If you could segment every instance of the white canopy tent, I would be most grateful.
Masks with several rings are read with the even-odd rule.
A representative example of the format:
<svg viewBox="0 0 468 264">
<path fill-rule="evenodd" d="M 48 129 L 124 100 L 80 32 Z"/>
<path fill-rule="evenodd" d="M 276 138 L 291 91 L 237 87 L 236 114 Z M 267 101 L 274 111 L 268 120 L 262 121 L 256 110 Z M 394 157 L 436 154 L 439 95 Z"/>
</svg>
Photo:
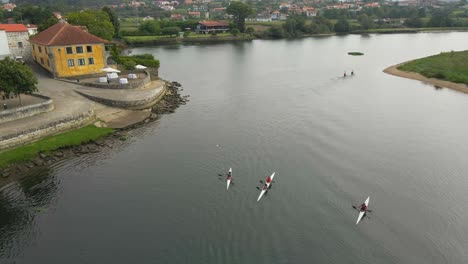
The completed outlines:
<svg viewBox="0 0 468 264">
<path fill-rule="evenodd" d="M 140 65 L 139 64 L 135 66 L 135 70 L 136 69 L 142 70 L 148 68 L 146 66 Z"/>
<path fill-rule="evenodd" d="M 104 68 L 100 70 L 108 73 L 118 73 L 122 72 L 118 70 L 110 67 L 106 67 L 108 68 Z"/>
</svg>

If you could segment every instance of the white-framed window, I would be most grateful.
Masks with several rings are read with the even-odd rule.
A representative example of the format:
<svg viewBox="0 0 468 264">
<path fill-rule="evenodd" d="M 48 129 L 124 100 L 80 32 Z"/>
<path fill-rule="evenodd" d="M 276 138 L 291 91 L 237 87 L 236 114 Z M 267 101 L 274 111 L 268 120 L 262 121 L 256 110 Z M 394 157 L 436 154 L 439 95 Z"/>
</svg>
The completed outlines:
<svg viewBox="0 0 468 264">
<path fill-rule="evenodd" d="M 81 66 L 85 65 L 85 59 L 83 58 L 81 58 L 76 61 L 78 61 L 78 65 Z"/>
<path fill-rule="evenodd" d="M 74 59 L 68 59 L 67 62 L 68 66 L 71 67 L 75 65 L 74 63 Z"/>
<path fill-rule="evenodd" d="M 88 58 L 88 64 L 90 65 L 94 65 L 94 58 Z"/>
<path fill-rule="evenodd" d="M 81 46 L 77 46 L 76 49 L 76 53 L 83 53 L 83 47 Z"/>
<path fill-rule="evenodd" d="M 88 53 L 92 53 L 92 46 L 86 46 L 87 51 Z"/>
<path fill-rule="evenodd" d="M 73 54 L 72 47 L 66 47 L 66 53 L 69 54 Z"/>
</svg>

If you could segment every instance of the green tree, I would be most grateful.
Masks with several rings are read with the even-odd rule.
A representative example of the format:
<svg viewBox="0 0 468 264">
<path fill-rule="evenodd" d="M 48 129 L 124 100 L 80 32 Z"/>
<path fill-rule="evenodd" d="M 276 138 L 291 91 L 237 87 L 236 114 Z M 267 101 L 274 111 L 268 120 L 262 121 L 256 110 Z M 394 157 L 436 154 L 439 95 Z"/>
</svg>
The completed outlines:
<svg viewBox="0 0 468 264">
<path fill-rule="evenodd" d="M 423 27 L 423 23 L 422 19 L 416 16 L 413 16 L 405 20 L 404 24 L 409 27 L 418 28 Z"/>
<path fill-rule="evenodd" d="M 115 13 L 109 6 L 106 6 L 101 9 L 101 10 L 107 13 L 109 17 L 110 21 L 111 22 L 113 26 L 115 31 L 115 35 L 119 35 L 120 29 L 120 22 L 117 15 Z"/>
<path fill-rule="evenodd" d="M 102 11 L 92 10 L 87 10 L 80 12 L 75 12 L 67 14 L 68 21 L 70 24 L 77 25 L 86 26 L 91 34 L 95 35 L 99 37 L 107 40 L 111 40 L 114 35 L 115 31 L 114 27 L 110 20 L 109 16 L 106 12 Z"/>
<path fill-rule="evenodd" d="M 29 94 L 37 91 L 36 83 L 38 83 L 37 79 L 30 68 L 7 57 L 3 60 L 0 61 L 0 90 L 8 96 L 11 94 L 16 94 L 19 98 L 20 103 L 22 106 L 21 98 L 21 94 Z"/>
<path fill-rule="evenodd" d="M 374 25 L 372 19 L 368 16 L 365 14 L 363 14 L 358 17 L 359 24 L 360 23 L 362 28 L 366 30 L 372 28 L 373 28 Z"/>
<path fill-rule="evenodd" d="M 256 30 L 252 27 L 247 27 L 245 31 L 245 33 L 249 34 L 253 34 L 255 31 Z"/>
<path fill-rule="evenodd" d="M 276 39 L 284 38 L 286 33 L 285 32 L 283 28 L 279 25 L 273 25 L 268 29 L 267 33 L 269 37 Z"/>
<path fill-rule="evenodd" d="M 434 27 L 451 27 L 453 23 L 453 21 L 449 16 L 449 12 L 445 10 L 434 9 L 431 17 L 428 23 L 429 26 Z"/>
<path fill-rule="evenodd" d="M 171 35 L 169 36 L 176 35 L 180 32 L 181 32 L 181 29 L 178 27 L 165 27 L 167 28 L 162 28 L 161 32 L 163 33 L 161 34 L 167 35 Z"/>
<path fill-rule="evenodd" d="M 229 3 L 231 4 L 227 7 L 226 12 L 228 14 L 233 15 L 235 24 L 240 31 L 240 32 L 244 32 L 245 30 L 245 20 L 249 15 L 253 14 L 253 11 L 251 7 L 241 2 L 237 1 Z"/>
<path fill-rule="evenodd" d="M 45 20 L 42 24 L 38 25 L 38 31 L 40 32 L 54 25 L 60 21 L 56 18 L 57 17 L 51 16 L 49 19 Z"/>
<path fill-rule="evenodd" d="M 29 4 L 23 4 L 25 5 L 21 5 L 14 9 L 15 12 L 14 15 L 15 20 L 25 24 L 29 23 L 32 24 L 40 24 L 42 23 L 52 16 L 52 12 L 50 9 L 38 6 L 36 6 Z"/>
<path fill-rule="evenodd" d="M 153 20 L 149 20 L 141 23 L 138 30 L 144 34 L 151 35 L 159 35 L 161 32 L 160 26 L 158 21 Z"/>
<path fill-rule="evenodd" d="M 337 22 L 334 27 L 335 32 L 340 33 L 345 33 L 350 31 L 350 26 L 348 22 L 345 18 L 340 18 Z"/>
</svg>

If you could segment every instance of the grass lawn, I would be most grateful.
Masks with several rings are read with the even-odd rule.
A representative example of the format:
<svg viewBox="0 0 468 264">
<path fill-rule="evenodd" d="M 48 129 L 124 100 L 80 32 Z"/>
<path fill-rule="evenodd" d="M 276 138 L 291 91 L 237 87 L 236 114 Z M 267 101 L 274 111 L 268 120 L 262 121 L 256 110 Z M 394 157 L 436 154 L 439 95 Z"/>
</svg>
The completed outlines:
<svg viewBox="0 0 468 264">
<path fill-rule="evenodd" d="M 246 24 L 246 27 L 253 25 L 270 26 L 276 25 L 280 25 L 284 24 L 284 21 L 246 21 L 245 26 Z"/>
<path fill-rule="evenodd" d="M 447 52 L 432 56 L 412 61 L 398 67 L 399 70 L 415 72 L 419 73 L 427 77 L 441 79 L 457 83 L 463 83 L 468 84 L 468 49 L 467 51 L 455 52 Z"/>
<path fill-rule="evenodd" d="M 8 165 L 14 163 L 27 161 L 33 159 L 41 152 L 47 153 L 60 148 L 78 145 L 94 140 L 98 139 L 107 135 L 111 134 L 114 130 L 110 128 L 100 128 L 90 125 L 85 127 L 53 136 L 45 138 L 33 143 L 0 153 L 0 168 L 6 167 Z"/>
</svg>

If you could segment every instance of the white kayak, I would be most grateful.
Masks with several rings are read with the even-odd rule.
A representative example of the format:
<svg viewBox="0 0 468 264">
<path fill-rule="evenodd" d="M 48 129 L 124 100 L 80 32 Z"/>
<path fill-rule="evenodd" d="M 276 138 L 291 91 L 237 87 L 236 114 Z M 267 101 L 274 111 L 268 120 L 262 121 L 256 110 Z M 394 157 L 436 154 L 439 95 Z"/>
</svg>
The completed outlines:
<svg viewBox="0 0 468 264">
<path fill-rule="evenodd" d="M 259 201 L 266 192 L 270 186 L 271 182 L 270 183 L 266 183 L 266 186 L 263 187 L 259 196 L 257 200 L 257 202 Z M 275 175 L 275 172 L 274 171 L 270 177 L 272 181 Z"/>
<path fill-rule="evenodd" d="M 356 224 L 357 225 L 363 217 L 365 215 L 365 211 L 360 211 L 359 214 Z M 370 197 L 369 197 L 365 200 L 364 204 L 365 202 L 366 207 L 367 207 L 369 203 Z"/>
<path fill-rule="evenodd" d="M 228 191 L 232 178 L 232 168 L 229 169 L 229 174 L 227 175 L 231 175 L 231 178 L 227 178 L 227 189 Z"/>
</svg>

